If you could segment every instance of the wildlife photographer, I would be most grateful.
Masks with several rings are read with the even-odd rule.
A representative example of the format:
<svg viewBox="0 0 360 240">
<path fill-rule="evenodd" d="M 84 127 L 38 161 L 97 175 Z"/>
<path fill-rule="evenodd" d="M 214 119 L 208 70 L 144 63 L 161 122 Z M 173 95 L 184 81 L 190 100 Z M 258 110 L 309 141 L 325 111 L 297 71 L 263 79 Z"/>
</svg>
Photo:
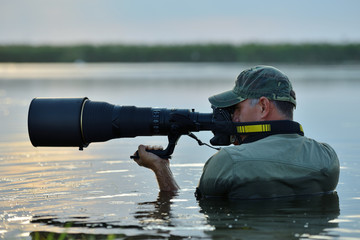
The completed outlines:
<svg viewBox="0 0 360 240">
<path fill-rule="evenodd" d="M 234 146 L 224 147 L 206 162 L 196 192 L 197 198 L 209 198 L 220 197 L 242 199 L 255 199 L 302 195 L 326 193 L 334 191 L 337 185 L 339 176 L 339 163 L 336 153 L 328 144 L 322 143 L 293 132 L 277 134 L 264 132 L 252 135 L 240 135 L 232 136 Z M 213 96 L 208 99 L 215 108 L 226 108 L 230 111 L 233 122 L 260 122 L 264 121 L 293 120 L 293 111 L 296 106 L 296 98 L 291 83 L 286 75 L 276 68 L 268 66 L 257 66 L 243 71 L 237 78 L 233 89 Z M 133 160 L 139 165 L 150 169 L 155 172 L 160 191 L 178 191 L 179 187 L 174 178 L 170 168 L 169 159 L 163 159 L 146 150 L 160 148 L 140 145 L 138 149 L 139 158 Z"/>
</svg>

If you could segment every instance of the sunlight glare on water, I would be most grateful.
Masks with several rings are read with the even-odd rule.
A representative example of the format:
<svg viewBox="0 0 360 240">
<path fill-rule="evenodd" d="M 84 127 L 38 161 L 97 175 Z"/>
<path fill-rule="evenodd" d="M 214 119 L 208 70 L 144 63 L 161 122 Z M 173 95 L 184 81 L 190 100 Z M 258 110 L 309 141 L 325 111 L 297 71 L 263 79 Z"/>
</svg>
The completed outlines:
<svg viewBox="0 0 360 240">
<path fill-rule="evenodd" d="M 0 238 L 37 239 L 57 237 L 64 232 L 74 238 L 104 238 L 108 235 L 121 239 L 128 237 L 166 239 L 170 238 L 235 239 L 357 239 L 360 235 L 360 189 L 358 184 L 360 168 L 358 161 L 360 145 L 358 139 L 360 114 L 356 107 L 349 117 L 350 105 L 360 102 L 360 66 L 356 64 L 330 66 L 316 65 L 275 65 L 292 79 L 298 102 L 294 118 L 301 123 L 307 136 L 331 144 L 337 152 L 341 163 L 341 173 L 336 195 L 315 196 L 307 198 L 257 201 L 197 201 L 193 195 L 206 160 L 217 151 L 197 144 L 194 140 L 184 136 L 180 138 L 171 161 L 173 173 L 182 189 L 177 194 L 159 193 L 154 173 L 136 165 L 130 158 L 140 144 L 167 145 L 167 138 L 159 136 L 116 139 L 101 143 L 92 143 L 81 152 L 76 148 L 32 147 L 27 132 L 27 117 L 29 104 L 34 97 L 86 97 L 94 101 L 104 101 L 118 105 L 131 105 L 141 107 L 152 107 L 194 109 L 199 112 L 210 113 L 211 108 L 207 98 L 212 95 L 232 88 L 236 76 L 250 64 L 191 64 L 169 63 L 145 64 L 82 64 L 0 64 Z M 212 137 L 211 132 L 200 132 L 195 134 L 205 143 Z"/>
</svg>

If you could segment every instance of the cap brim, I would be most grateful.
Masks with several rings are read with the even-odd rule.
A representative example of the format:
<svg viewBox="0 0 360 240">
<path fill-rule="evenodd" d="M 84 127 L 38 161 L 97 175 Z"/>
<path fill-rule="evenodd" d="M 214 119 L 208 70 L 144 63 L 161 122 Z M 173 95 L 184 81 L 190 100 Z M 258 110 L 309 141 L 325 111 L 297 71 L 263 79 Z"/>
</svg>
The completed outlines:
<svg viewBox="0 0 360 240">
<path fill-rule="evenodd" d="M 214 106 L 218 108 L 220 108 L 229 107 L 234 105 L 245 100 L 245 98 L 243 98 L 234 93 L 233 90 L 231 90 L 209 97 L 209 99 L 210 103 Z"/>
</svg>

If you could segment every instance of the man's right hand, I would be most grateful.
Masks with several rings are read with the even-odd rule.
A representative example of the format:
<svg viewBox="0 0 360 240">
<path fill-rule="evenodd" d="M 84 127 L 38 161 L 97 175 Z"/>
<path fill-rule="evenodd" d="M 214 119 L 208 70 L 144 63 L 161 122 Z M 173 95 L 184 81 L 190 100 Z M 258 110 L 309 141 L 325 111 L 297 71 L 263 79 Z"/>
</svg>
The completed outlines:
<svg viewBox="0 0 360 240">
<path fill-rule="evenodd" d="M 149 146 L 139 145 L 138 149 L 137 153 L 138 151 L 139 158 L 134 158 L 134 161 L 140 166 L 148 168 L 153 170 L 154 172 L 156 169 L 158 164 L 162 164 L 161 165 L 165 164 L 169 164 L 169 160 L 167 159 L 163 159 L 156 155 L 152 153 L 147 151 L 148 150 L 162 150 L 164 149 L 160 146 Z M 134 156 L 136 154 L 135 152 Z"/>
<path fill-rule="evenodd" d="M 170 191 L 174 192 L 179 190 L 179 187 L 176 182 L 171 171 L 170 167 L 170 163 L 168 159 L 163 159 L 156 155 L 146 150 L 162 150 L 162 147 L 156 146 L 149 146 L 139 145 L 138 152 L 139 158 L 134 158 L 134 161 L 139 165 L 151 169 L 155 173 L 158 183 L 160 191 Z"/>
</svg>

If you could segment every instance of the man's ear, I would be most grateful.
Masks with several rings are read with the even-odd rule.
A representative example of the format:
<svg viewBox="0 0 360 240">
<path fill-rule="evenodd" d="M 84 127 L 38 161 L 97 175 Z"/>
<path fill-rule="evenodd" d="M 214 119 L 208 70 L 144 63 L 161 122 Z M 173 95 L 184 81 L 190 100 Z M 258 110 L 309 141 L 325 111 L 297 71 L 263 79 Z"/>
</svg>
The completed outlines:
<svg viewBox="0 0 360 240">
<path fill-rule="evenodd" d="M 236 115 L 236 112 L 233 114 L 232 121 L 236 122 L 240 122 L 240 117 L 237 113 Z"/>
<path fill-rule="evenodd" d="M 271 110 L 271 106 L 270 101 L 268 98 L 264 97 L 260 97 L 259 101 L 258 105 L 259 103 L 261 118 L 263 119 L 267 118 L 269 115 Z"/>
</svg>

